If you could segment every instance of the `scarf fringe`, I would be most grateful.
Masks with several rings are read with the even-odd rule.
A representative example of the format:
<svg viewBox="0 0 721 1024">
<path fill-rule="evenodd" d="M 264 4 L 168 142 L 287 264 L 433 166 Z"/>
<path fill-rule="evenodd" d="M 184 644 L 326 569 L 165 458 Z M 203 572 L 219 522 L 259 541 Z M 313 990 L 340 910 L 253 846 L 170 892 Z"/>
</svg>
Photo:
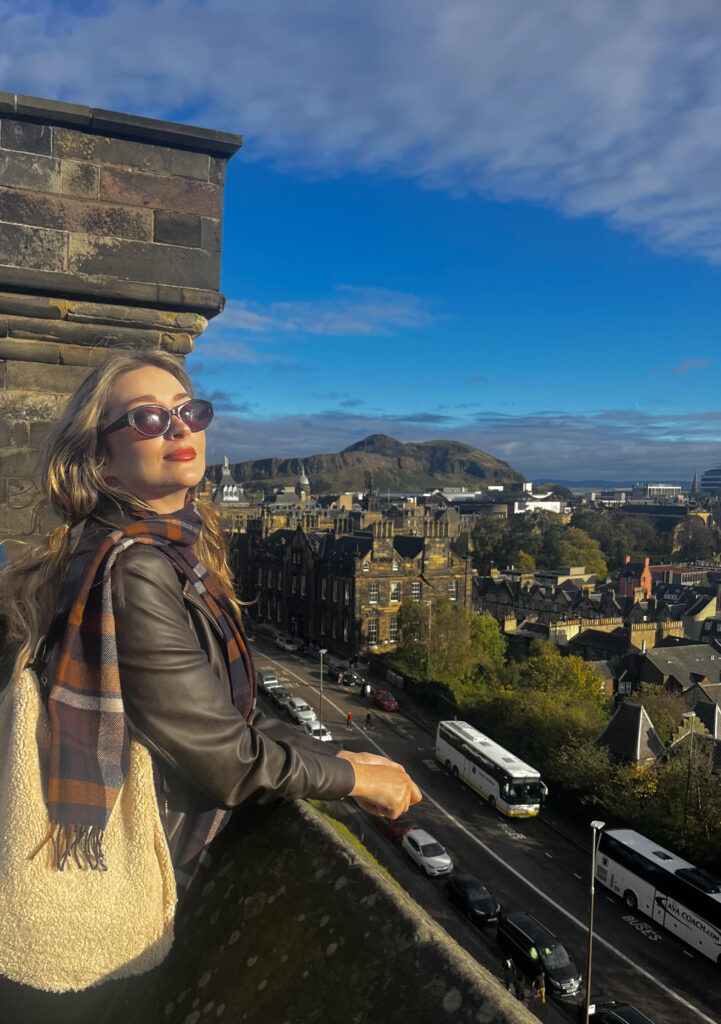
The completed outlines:
<svg viewBox="0 0 721 1024">
<path fill-rule="evenodd" d="M 33 859 L 47 843 L 51 844 L 53 852 L 52 857 L 53 864 L 58 871 L 63 871 L 70 856 L 80 870 L 107 870 L 102 849 L 104 829 L 93 826 L 59 825 L 52 823 L 49 833 L 39 846 L 32 852 L 29 859 Z"/>
</svg>

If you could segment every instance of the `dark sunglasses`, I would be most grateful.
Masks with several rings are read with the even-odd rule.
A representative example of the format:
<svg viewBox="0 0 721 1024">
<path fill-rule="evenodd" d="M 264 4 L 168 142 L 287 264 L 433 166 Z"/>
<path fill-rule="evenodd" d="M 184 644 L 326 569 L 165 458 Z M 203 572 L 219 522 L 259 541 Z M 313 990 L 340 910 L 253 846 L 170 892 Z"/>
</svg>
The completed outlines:
<svg viewBox="0 0 721 1024">
<path fill-rule="evenodd" d="M 205 430 L 210 424 L 213 418 L 213 407 L 209 401 L 193 398 L 171 409 L 156 405 L 145 405 L 132 409 L 99 433 L 103 435 L 130 426 L 143 436 L 150 437 L 160 437 L 167 432 L 171 424 L 173 416 L 176 416 L 194 432 Z"/>
</svg>

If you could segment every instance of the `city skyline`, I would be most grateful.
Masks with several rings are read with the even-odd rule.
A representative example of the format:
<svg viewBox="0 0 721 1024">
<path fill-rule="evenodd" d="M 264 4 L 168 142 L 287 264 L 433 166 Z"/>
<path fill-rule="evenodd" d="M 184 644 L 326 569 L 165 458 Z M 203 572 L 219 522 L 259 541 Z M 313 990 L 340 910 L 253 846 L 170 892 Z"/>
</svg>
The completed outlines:
<svg viewBox="0 0 721 1024">
<path fill-rule="evenodd" d="M 360 12 L 322 0 L 240 9 L 226 2 L 42 3 L 24 11 L 0 1 L 5 50 L 1 89 L 241 132 L 247 141 L 227 172 L 222 284 L 229 306 L 200 339 L 186 364 L 199 392 L 213 399 L 218 412 L 208 439 L 212 462 L 333 453 L 377 431 L 407 442 L 452 438 L 489 452 L 533 480 L 688 480 L 721 462 L 721 419 L 715 382 L 721 251 L 721 186 L 718 181 L 721 81 L 713 64 L 721 33 L 721 12 L 705 2 L 585 6 L 557 0 L 539 8 L 465 2 L 369 4 Z"/>
</svg>

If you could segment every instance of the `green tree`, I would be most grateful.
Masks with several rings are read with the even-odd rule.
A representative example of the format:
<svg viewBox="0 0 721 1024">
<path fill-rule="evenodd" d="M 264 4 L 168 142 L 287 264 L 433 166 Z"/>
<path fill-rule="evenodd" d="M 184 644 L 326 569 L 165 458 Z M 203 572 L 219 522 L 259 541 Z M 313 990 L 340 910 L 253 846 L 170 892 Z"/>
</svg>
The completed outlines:
<svg viewBox="0 0 721 1024">
<path fill-rule="evenodd" d="M 587 571 L 594 573 L 600 580 L 605 580 L 607 573 L 607 564 L 598 541 L 592 538 L 584 531 L 575 527 L 568 527 L 562 537 L 560 544 L 561 565 L 584 565 Z"/>
<path fill-rule="evenodd" d="M 640 704 L 644 707 L 664 744 L 669 744 L 674 732 L 678 727 L 684 713 L 689 709 L 681 695 L 665 690 L 654 684 L 642 683 L 640 690 L 628 695 L 625 699 L 633 703 Z"/>
<path fill-rule="evenodd" d="M 504 664 L 506 658 L 507 644 L 502 632 L 498 623 L 490 614 L 472 614 L 470 620 L 470 642 L 478 664 L 488 671 L 497 672 Z"/>
<path fill-rule="evenodd" d="M 701 561 L 712 558 L 715 553 L 715 544 L 714 533 L 699 516 L 688 515 L 677 529 L 674 537 L 676 557 L 683 561 L 692 562 L 697 560 Z"/>
</svg>

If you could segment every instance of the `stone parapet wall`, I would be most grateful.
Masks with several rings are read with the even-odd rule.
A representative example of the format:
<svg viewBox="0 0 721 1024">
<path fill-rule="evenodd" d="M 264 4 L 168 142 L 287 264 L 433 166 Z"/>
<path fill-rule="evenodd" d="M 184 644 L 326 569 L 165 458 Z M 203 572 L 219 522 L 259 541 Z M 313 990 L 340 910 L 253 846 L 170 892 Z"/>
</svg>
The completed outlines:
<svg viewBox="0 0 721 1024">
<path fill-rule="evenodd" d="M 176 942 L 167 961 L 152 974 L 133 983 L 117 1004 L 109 1024 L 159 1024 L 194 1024 L 208 1020 L 262 1024 L 405 1024 L 411 1020 L 417 1024 L 528 1024 L 537 1019 L 447 934 L 400 886 L 373 863 L 370 858 L 309 805 L 297 802 L 278 810 L 248 833 L 226 831 L 215 844 L 216 862 L 198 878 L 181 911 Z"/>
</svg>

